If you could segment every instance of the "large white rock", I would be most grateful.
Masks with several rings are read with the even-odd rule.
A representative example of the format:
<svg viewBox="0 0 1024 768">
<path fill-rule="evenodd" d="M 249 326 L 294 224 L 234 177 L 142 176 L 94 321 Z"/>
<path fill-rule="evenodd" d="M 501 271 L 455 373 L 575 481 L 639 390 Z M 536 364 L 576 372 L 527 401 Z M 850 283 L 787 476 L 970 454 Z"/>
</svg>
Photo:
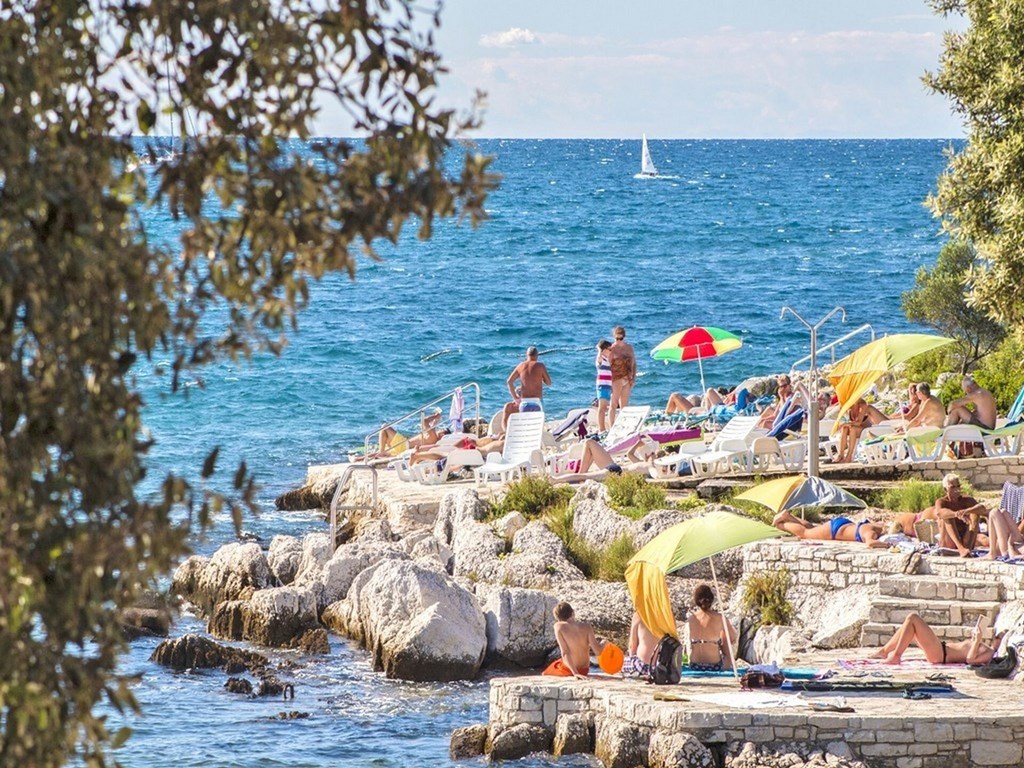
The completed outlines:
<svg viewBox="0 0 1024 768">
<path fill-rule="evenodd" d="M 569 503 L 573 514 L 573 531 L 590 546 L 599 549 L 605 548 L 622 535 L 632 532 L 632 520 L 618 513 L 609 506 L 607 492 L 603 485 L 587 481 Z"/>
<path fill-rule="evenodd" d="M 493 525 L 497 533 L 504 538 L 509 539 L 525 527 L 528 521 L 522 513 L 518 511 L 513 511 L 494 521 Z"/>
<path fill-rule="evenodd" d="M 287 647 L 305 632 L 319 627 L 316 596 L 312 588 L 298 588 L 289 586 L 262 590 L 253 594 L 243 611 L 243 635 L 245 639 L 263 645 L 277 647 Z"/>
<path fill-rule="evenodd" d="M 512 551 L 500 561 L 501 574 L 497 580 L 506 585 L 535 589 L 550 589 L 559 584 L 584 578 L 583 573 L 569 561 L 562 541 L 542 522 L 538 520 L 531 522 L 514 536 L 512 543 Z"/>
<path fill-rule="evenodd" d="M 555 591 L 557 600 L 571 603 L 578 619 L 591 623 L 598 633 L 609 633 L 618 636 L 628 635 L 634 608 L 626 585 L 622 582 L 581 581 L 559 584 Z"/>
<path fill-rule="evenodd" d="M 783 626 L 769 626 L 759 628 L 755 634 L 751 643 L 745 648 L 741 650 L 741 657 L 753 663 L 775 663 L 781 666 L 787 661 L 791 661 L 807 652 L 809 645 L 809 633 L 805 630 Z"/>
<path fill-rule="evenodd" d="M 321 611 L 329 605 L 345 597 L 357 575 L 372 565 L 384 559 L 407 559 L 407 555 L 395 545 L 376 540 L 364 541 L 360 540 L 343 545 L 337 549 L 329 561 L 325 564 L 318 577 L 313 580 L 311 572 L 308 584 L 314 589 L 317 599 L 318 610 Z"/>
<path fill-rule="evenodd" d="M 553 596 L 541 591 L 518 588 L 496 587 L 477 591 L 481 598 L 486 625 L 488 658 L 494 657 L 526 667 L 540 665 L 557 645 L 554 636 L 554 622 L 553 609 L 557 602 Z"/>
<path fill-rule="evenodd" d="M 491 525 L 464 518 L 456 527 L 449 540 L 453 556 L 452 575 L 468 578 L 472 581 L 499 582 L 505 570 L 499 558 L 506 554 L 506 541 L 498 536 Z M 445 541 L 442 537 L 437 536 L 441 543 Z"/>
<path fill-rule="evenodd" d="M 385 560 L 374 565 L 357 576 L 345 600 L 333 604 L 324 612 L 324 621 L 339 632 L 357 640 L 372 653 L 375 667 L 384 671 L 388 677 L 417 681 L 445 681 L 474 678 L 480 669 L 487 647 L 485 621 L 475 597 L 444 574 L 407 560 Z"/>
<path fill-rule="evenodd" d="M 186 596 L 207 612 L 217 603 L 228 600 L 246 600 L 257 590 L 265 589 L 271 585 L 271 573 L 267 560 L 257 543 L 231 543 L 220 547 L 196 575 L 194 582 L 195 594 Z"/>
<path fill-rule="evenodd" d="M 292 583 L 298 570 L 303 548 L 302 542 L 294 536 L 276 535 L 272 539 L 267 557 L 270 569 L 281 585 L 287 585 Z"/>
<path fill-rule="evenodd" d="M 635 545 L 638 550 L 647 544 L 658 535 L 674 525 L 682 522 L 693 515 L 690 513 L 686 513 L 675 510 L 657 510 L 651 512 L 642 518 L 632 523 L 631 531 Z"/>
<path fill-rule="evenodd" d="M 798 621 L 813 633 L 811 643 L 814 647 L 828 649 L 850 648 L 859 647 L 862 626 L 869 620 L 873 597 L 878 593 L 875 586 L 855 585 L 842 590 L 823 592 L 819 590 L 807 591 L 802 597 L 799 590 L 790 590 L 789 600 L 794 604 Z"/>
<path fill-rule="evenodd" d="M 474 489 L 461 489 L 446 494 L 442 497 L 434 525 L 434 536 L 441 542 L 454 548 L 453 544 L 454 536 L 460 526 L 466 523 L 482 520 L 487 510 L 487 504 L 481 500 Z"/>
<path fill-rule="evenodd" d="M 302 542 L 302 553 L 294 581 L 296 585 L 301 586 L 316 583 L 319 579 L 325 565 L 331 558 L 335 551 L 328 533 L 314 533 L 306 535 Z"/>
</svg>

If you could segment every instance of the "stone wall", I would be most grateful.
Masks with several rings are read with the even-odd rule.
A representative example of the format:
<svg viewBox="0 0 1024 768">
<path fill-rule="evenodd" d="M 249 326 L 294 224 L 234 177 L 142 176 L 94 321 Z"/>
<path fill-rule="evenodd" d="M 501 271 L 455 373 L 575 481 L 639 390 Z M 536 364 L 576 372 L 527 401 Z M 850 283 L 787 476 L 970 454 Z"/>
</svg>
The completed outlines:
<svg viewBox="0 0 1024 768">
<path fill-rule="evenodd" d="M 614 720 L 640 730 L 690 734 L 712 749 L 745 742 L 785 751 L 792 742 L 812 743 L 826 751 L 841 751 L 843 742 L 853 757 L 878 768 L 955 768 L 959 766 L 1019 766 L 1024 758 L 1024 717 L 1015 706 L 1000 707 L 983 704 L 966 708 L 955 700 L 929 701 L 926 708 L 901 700 L 877 701 L 882 707 L 869 707 L 857 700 L 858 713 L 817 713 L 794 708 L 782 710 L 730 710 L 706 704 L 654 700 L 651 686 L 612 679 L 588 681 L 555 680 L 534 677 L 492 681 L 490 695 L 490 724 L 499 731 L 525 722 L 553 730 L 560 715 L 581 713 Z M 668 689 L 684 697 L 692 683 Z"/>
</svg>

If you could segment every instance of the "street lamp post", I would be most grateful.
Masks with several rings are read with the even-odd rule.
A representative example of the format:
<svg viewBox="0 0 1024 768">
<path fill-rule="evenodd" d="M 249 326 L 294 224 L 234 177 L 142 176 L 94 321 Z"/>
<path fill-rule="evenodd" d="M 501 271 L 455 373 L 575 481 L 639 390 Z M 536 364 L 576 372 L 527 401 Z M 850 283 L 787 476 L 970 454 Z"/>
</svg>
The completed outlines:
<svg viewBox="0 0 1024 768">
<path fill-rule="evenodd" d="M 783 306 L 780 315 L 780 320 L 785 318 L 787 311 L 810 330 L 810 377 L 809 390 L 806 394 L 807 398 L 808 428 L 807 471 L 808 477 L 817 477 L 819 473 L 819 420 L 817 400 L 818 378 L 816 363 L 817 339 L 817 331 L 825 322 L 838 312 L 842 313 L 842 322 L 847 321 L 844 307 L 836 307 L 815 324 L 809 322 L 796 311 L 788 306 Z"/>
</svg>

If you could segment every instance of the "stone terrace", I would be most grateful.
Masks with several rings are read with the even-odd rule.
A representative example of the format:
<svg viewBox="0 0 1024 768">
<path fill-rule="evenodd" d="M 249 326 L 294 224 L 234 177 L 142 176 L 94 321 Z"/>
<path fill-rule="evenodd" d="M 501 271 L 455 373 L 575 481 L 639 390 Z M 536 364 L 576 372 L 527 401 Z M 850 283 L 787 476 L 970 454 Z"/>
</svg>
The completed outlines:
<svg viewBox="0 0 1024 768">
<path fill-rule="evenodd" d="M 492 681 L 490 697 L 491 726 L 503 729 L 525 722 L 554 730 L 558 716 L 578 713 L 591 714 L 598 721 L 597 734 L 600 743 L 602 719 L 632 728 L 648 737 L 653 731 L 691 734 L 708 748 L 720 750 L 729 744 L 751 742 L 759 746 L 787 751 L 793 742 L 808 743 L 835 753 L 848 754 L 878 768 L 955 768 L 959 766 L 1020 766 L 1024 760 L 1024 717 L 1018 683 L 983 679 L 964 667 L 951 668 L 955 692 L 920 701 L 903 699 L 899 692 L 796 694 L 761 691 L 748 693 L 752 699 L 768 695 L 791 698 L 793 705 L 768 709 L 748 709 L 696 701 L 656 701 L 653 694 L 668 691 L 679 697 L 739 691 L 739 684 L 731 678 L 686 680 L 680 685 L 657 688 L 643 683 L 602 676 L 583 681 L 539 677 L 513 678 Z M 810 709 L 805 701 L 842 695 L 854 713 L 817 712 Z M 833 668 L 842 651 L 800 658 L 800 666 Z M 895 679 L 920 680 L 928 671 L 894 672 Z M 597 744 L 597 750 L 607 755 L 607 745 Z"/>
</svg>

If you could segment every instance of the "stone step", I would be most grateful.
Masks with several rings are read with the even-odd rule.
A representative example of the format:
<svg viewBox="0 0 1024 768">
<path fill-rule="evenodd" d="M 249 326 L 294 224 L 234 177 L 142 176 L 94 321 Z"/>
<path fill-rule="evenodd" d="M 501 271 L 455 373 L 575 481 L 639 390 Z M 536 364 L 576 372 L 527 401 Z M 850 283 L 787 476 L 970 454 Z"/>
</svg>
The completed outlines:
<svg viewBox="0 0 1024 768">
<path fill-rule="evenodd" d="M 1004 599 L 1002 583 L 990 582 L 953 580 L 943 576 L 931 575 L 893 575 L 879 578 L 879 593 L 885 596 L 918 600 L 948 600 L 964 602 L 997 602 Z"/>
<path fill-rule="evenodd" d="M 912 612 L 918 613 L 928 625 L 974 626 L 980 616 L 988 619 L 988 626 L 993 626 L 1002 604 L 998 602 L 970 602 L 939 600 L 916 600 L 887 597 L 878 597 L 873 600 L 869 616 L 869 621 L 882 624 L 900 624 Z"/>
<path fill-rule="evenodd" d="M 880 647 L 886 643 L 900 626 L 899 624 L 867 622 L 862 626 L 860 643 L 861 647 Z M 930 625 L 932 629 L 940 640 L 957 641 L 968 639 L 973 631 L 973 624 L 969 626 Z"/>
</svg>

